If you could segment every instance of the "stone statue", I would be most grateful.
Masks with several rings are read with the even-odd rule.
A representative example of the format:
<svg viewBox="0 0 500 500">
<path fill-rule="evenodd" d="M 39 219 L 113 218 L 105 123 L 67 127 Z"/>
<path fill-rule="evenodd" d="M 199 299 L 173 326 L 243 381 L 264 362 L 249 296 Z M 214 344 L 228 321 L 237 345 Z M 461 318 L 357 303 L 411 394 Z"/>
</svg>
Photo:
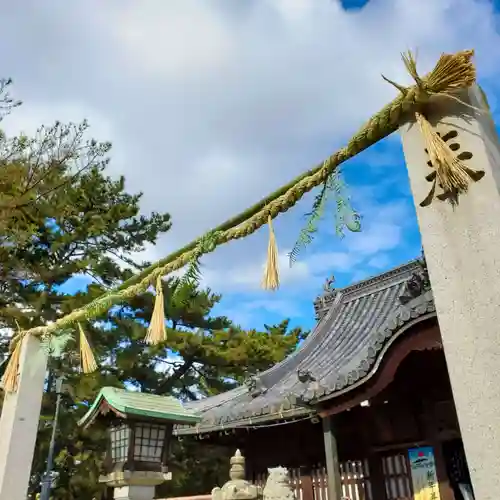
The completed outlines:
<svg viewBox="0 0 500 500">
<path fill-rule="evenodd" d="M 290 483 L 288 471 L 286 468 L 280 467 L 268 469 L 269 476 L 263 491 L 263 500 L 296 500 L 296 495 Z"/>
<path fill-rule="evenodd" d="M 216 487 L 211 491 L 212 500 L 258 500 L 261 496 L 258 487 L 245 480 L 245 459 L 238 449 L 230 461 L 231 466 L 229 474 L 230 480 L 221 487 L 223 488 Z"/>
</svg>

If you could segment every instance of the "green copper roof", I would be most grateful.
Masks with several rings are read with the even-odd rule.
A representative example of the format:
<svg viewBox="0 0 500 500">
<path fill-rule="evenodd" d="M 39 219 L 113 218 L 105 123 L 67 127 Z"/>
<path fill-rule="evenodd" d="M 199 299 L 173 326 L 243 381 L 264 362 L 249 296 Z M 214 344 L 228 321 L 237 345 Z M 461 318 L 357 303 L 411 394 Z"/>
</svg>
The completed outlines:
<svg viewBox="0 0 500 500">
<path fill-rule="evenodd" d="M 91 424 L 100 413 L 103 408 L 103 403 L 106 403 L 110 410 L 118 414 L 123 418 L 139 417 L 159 419 L 179 424 L 197 424 L 202 419 L 195 412 L 185 409 L 181 403 L 176 399 L 172 397 L 149 394 L 110 387 L 103 387 L 88 411 L 77 424 L 85 427 Z"/>
</svg>

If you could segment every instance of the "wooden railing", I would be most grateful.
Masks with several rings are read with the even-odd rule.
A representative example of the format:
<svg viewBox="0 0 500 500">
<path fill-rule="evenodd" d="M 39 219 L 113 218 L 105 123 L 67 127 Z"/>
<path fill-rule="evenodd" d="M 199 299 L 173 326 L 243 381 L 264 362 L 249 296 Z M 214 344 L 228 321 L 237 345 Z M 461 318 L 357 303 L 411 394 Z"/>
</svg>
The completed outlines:
<svg viewBox="0 0 500 500">
<path fill-rule="evenodd" d="M 373 492 L 368 460 L 352 460 L 340 463 L 342 494 L 346 500 L 378 500 Z M 413 498 L 407 460 L 404 454 L 387 455 L 382 458 L 382 466 L 387 500 L 409 500 Z M 290 481 L 295 490 L 297 500 L 328 500 L 327 474 L 324 467 L 315 467 L 306 472 L 302 469 L 289 469 Z M 267 479 L 267 474 L 259 474 L 250 479 L 257 485 L 263 488 Z M 187 496 L 168 500 L 210 500 L 210 495 Z"/>
<path fill-rule="evenodd" d="M 345 498 L 351 500 L 374 500 L 373 498 L 368 466 L 367 461 L 347 461 L 340 464 L 342 488 L 342 493 Z M 316 467 L 306 473 L 302 470 L 298 469 L 290 469 L 290 476 L 291 483 L 294 488 L 298 500 L 328 500 L 327 474 L 324 467 Z M 258 485 L 263 487 L 267 478 L 267 474 L 262 474 L 255 477 L 254 482 Z"/>
</svg>

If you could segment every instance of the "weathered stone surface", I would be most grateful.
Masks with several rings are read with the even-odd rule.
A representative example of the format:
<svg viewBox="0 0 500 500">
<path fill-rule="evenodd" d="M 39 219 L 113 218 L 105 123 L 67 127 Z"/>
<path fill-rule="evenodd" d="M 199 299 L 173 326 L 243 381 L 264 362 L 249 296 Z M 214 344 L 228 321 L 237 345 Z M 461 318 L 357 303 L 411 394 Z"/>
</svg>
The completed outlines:
<svg viewBox="0 0 500 500">
<path fill-rule="evenodd" d="M 38 338 L 28 336 L 24 338 L 21 353 L 18 392 L 5 395 L 0 421 L 0 500 L 25 500 L 29 483 L 32 461 L 39 422 L 39 418 L 46 374 L 47 356 Z"/>
<path fill-rule="evenodd" d="M 290 484 L 288 470 L 282 467 L 277 467 L 268 469 L 269 476 L 263 491 L 263 500 L 296 500 L 296 496 L 292 487 Z"/>
<path fill-rule="evenodd" d="M 229 475 L 231 479 L 221 487 L 222 488 L 216 487 L 212 490 L 212 500 L 257 500 L 260 496 L 259 488 L 248 481 L 245 480 L 245 459 L 238 449 L 230 461 L 231 466 Z"/>
</svg>

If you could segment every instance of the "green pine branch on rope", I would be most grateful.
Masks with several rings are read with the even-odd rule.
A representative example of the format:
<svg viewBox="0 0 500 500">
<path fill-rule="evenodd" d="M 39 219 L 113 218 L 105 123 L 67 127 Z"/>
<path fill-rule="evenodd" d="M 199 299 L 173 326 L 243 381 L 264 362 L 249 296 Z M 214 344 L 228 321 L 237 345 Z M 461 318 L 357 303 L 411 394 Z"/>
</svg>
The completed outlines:
<svg viewBox="0 0 500 500">
<path fill-rule="evenodd" d="M 344 229 L 349 229 L 352 233 L 361 231 L 360 216 L 351 206 L 349 197 L 346 193 L 345 186 L 339 171 L 336 171 L 330 175 L 324 183 L 319 194 L 315 198 L 313 203 L 311 212 L 306 214 L 307 220 L 305 227 L 301 230 L 298 238 L 292 250 L 289 254 L 289 262 L 291 267 L 296 261 L 298 256 L 307 246 L 311 244 L 318 229 L 319 223 L 323 217 L 328 203 L 332 197 L 335 199 L 336 211 L 335 215 L 336 223 L 336 235 L 341 238 L 344 237 Z"/>
<path fill-rule="evenodd" d="M 189 295 L 189 291 L 197 287 L 200 283 L 202 274 L 201 271 L 201 257 L 206 253 L 212 252 L 216 247 L 218 234 L 215 232 L 209 232 L 201 237 L 198 241 L 190 259 L 187 264 L 186 269 L 177 286 L 173 297 L 183 303 L 187 302 L 190 296 L 184 296 L 187 289 Z"/>
<path fill-rule="evenodd" d="M 75 340 L 75 333 L 71 330 L 63 330 L 59 331 L 57 336 L 54 335 L 42 337 L 41 344 L 42 348 L 48 356 L 53 358 L 58 359 L 62 356 L 66 347 L 71 341 Z"/>
<path fill-rule="evenodd" d="M 179 280 L 175 288 L 173 299 L 181 305 L 186 305 L 190 300 L 192 291 L 197 288 L 200 282 L 202 274 L 201 271 L 201 267 L 200 256 L 194 256 L 188 264 L 186 270 L 183 275 Z"/>
</svg>

